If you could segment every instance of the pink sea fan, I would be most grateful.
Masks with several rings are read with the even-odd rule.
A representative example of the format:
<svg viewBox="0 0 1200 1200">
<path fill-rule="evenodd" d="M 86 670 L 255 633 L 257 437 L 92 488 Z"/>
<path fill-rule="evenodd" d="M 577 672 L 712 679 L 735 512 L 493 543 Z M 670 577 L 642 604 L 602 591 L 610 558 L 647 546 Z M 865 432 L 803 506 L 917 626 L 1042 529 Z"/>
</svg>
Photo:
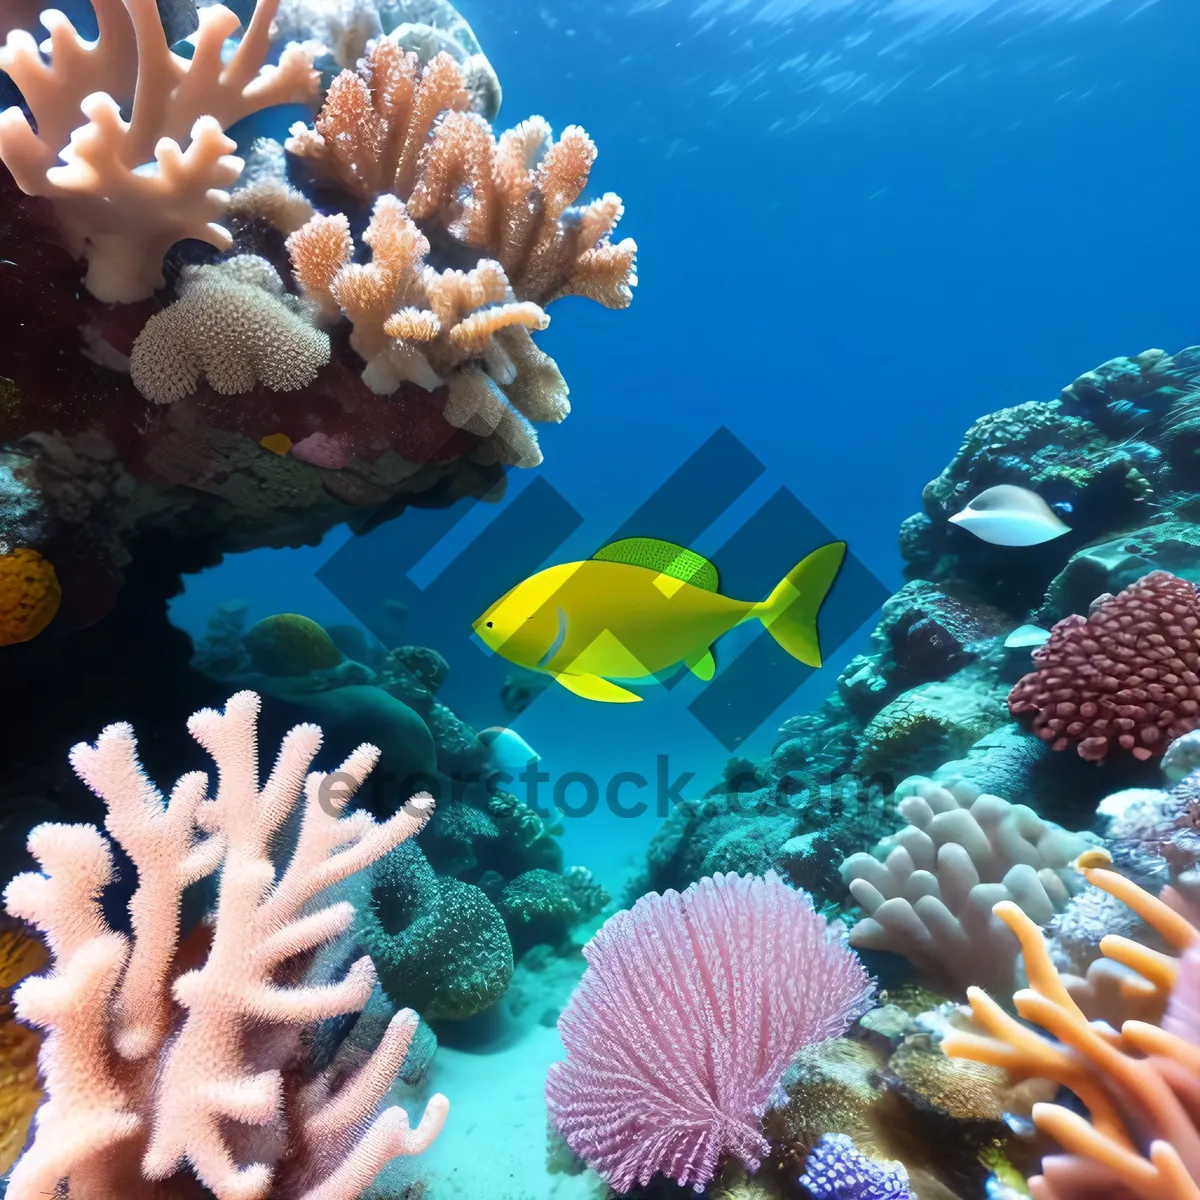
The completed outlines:
<svg viewBox="0 0 1200 1200">
<path fill-rule="evenodd" d="M 588 969 L 558 1024 L 568 1059 L 551 1067 L 545 1093 L 551 1118 L 571 1148 L 620 1192 L 648 1183 L 656 1172 L 699 1191 L 712 1179 L 722 1151 L 736 1154 L 753 1172 L 769 1149 L 759 1124 L 793 1055 L 805 1046 L 841 1034 L 869 1005 L 873 986 L 857 957 L 814 910 L 811 899 L 770 872 L 764 878 L 716 874 L 680 892 L 644 895 L 632 908 L 609 919 L 585 949 Z"/>
</svg>

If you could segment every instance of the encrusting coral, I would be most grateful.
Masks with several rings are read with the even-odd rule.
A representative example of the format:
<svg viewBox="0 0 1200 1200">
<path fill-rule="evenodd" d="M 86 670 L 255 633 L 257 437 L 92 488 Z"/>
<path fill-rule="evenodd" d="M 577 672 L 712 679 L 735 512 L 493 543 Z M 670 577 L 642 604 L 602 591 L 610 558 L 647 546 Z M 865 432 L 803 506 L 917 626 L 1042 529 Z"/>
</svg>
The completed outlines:
<svg viewBox="0 0 1200 1200">
<path fill-rule="evenodd" d="M 42 14 L 50 35 L 50 54 L 44 59 L 32 34 L 14 29 L 0 51 L 0 66 L 21 90 L 36 126 L 15 106 L 0 114 L 0 157 L 24 193 L 49 199 L 72 251 L 88 260 L 87 287 L 99 300 L 129 302 L 149 296 L 163 283 L 161 259 L 174 242 L 191 236 L 226 250 L 232 238 L 221 222 L 228 197 L 225 189 L 237 180 L 243 164 L 223 131 L 240 119 L 271 106 L 316 99 L 319 80 L 308 51 L 297 44 L 286 47 L 277 66 L 264 67 L 277 0 L 257 0 L 253 15 L 230 61 L 222 61 L 223 44 L 241 25 L 238 16 L 220 4 L 202 9 L 191 59 L 171 53 L 155 0 L 92 0 L 100 31 L 94 44 L 83 39 L 62 12 Z"/>
<path fill-rule="evenodd" d="M 314 327 L 299 310 L 296 299 L 286 293 L 277 271 L 265 259 L 241 254 L 217 264 L 187 267 L 182 273 L 176 301 L 150 318 L 136 339 L 131 357 L 131 376 L 140 393 L 156 403 L 170 404 L 194 392 L 203 376 L 214 392 L 228 396 L 249 392 L 259 383 L 275 391 L 295 391 L 311 383 L 331 355 L 328 335 Z"/>
<path fill-rule="evenodd" d="M 1088 616 L 1072 615 L 1056 624 L 1047 643 L 1033 653 L 1035 669 L 1014 686 L 1008 704 L 1014 716 L 1031 718 L 1033 731 L 1059 751 L 1073 744 L 1081 758 L 1098 763 L 1117 747 L 1144 761 L 1162 754 L 1171 740 L 1200 727 L 1200 599 L 1195 585 L 1164 571 L 1151 572 L 1115 596 L 1105 595 L 1095 601 Z"/>
<path fill-rule="evenodd" d="M 538 304 L 516 301 L 501 265 L 485 259 L 470 271 L 436 271 L 425 263 L 430 245 L 398 198 L 386 194 L 377 200 L 364 240 L 373 253 L 369 264 L 354 263 L 349 223 L 344 216 L 315 216 L 286 241 L 295 276 L 306 297 L 327 315 L 343 314 L 354 324 L 350 344 L 367 363 L 362 377 L 374 391 L 387 395 L 406 379 L 429 391 L 445 384 L 449 392 L 443 415 L 450 424 L 487 438 L 501 461 L 529 467 L 542 461 L 532 421 L 561 421 L 569 411 L 566 385 L 552 360 L 534 346 L 527 330 L 545 328 L 549 320 Z"/>
<path fill-rule="evenodd" d="M 1058 1104 L 1035 1104 L 1032 1118 L 1040 1131 L 1056 1140 L 1068 1153 L 1043 1159 L 1043 1175 L 1028 1180 L 1033 1200 L 1194 1200 L 1200 1196 L 1200 1007 L 1197 1003 L 1200 969 L 1200 930 L 1185 914 L 1185 903 L 1170 888 L 1158 900 L 1110 868 L 1106 852 L 1090 851 L 1077 864 L 1089 882 L 1127 903 L 1182 955 L 1180 960 L 1121 937 L 1106 938 L 1103 954 L 1133 970 L 1168 1003 L 1164 1022 L 1125 1021 L 1118 1033 L 1109 1026 L 1091 1024 L 1072 999 L 1049 958 L 1044 938 L 1031 920 L 1010 902 L 997 905 L 996 913 L 1021 941 L 1029 984 L 1012 999 L 1020 1018 L 1047 1031 L 1054 1041 L 1015 1019 L 981 989 L 972 988 L 968 996 L 979 1032 L 953 1032 L 942 1042 L 946 1053 L 1002 1067 L 1019 1078 L 1047 1078 L 1072 1090 L 1086 1108 L 1091 1119 Z"/>
<path fill-rule="evenodd" d="M 322 741 L 317 726 L 299 725 L 286 736 L 267 782 L 259 788 L 257 740 L 258 696 L 245 691 L 232 697 L 223 711 L 201 710 L 189 720 L 189 730 L 216 762 L 219 782 L 212 798 L 204 772 L 183 775 L 166 802 L 141 769 L 131 727 L 118 724 L 70 752 L 73 769 L 107 805 L 106 829 L 137 869 L 137 887 L 129 903 L 130 935 L 110 925 L 100 900 L 116 869 L 111 845 L 94 825 L 44 824 L 31 831 L 28 847 L 44 872 L 18 875 L 4 891 L 8 911 L 42 931 L 53 955 L 53 972 L 25 980 L 14 994 L 17 1015 L 47 1034 L 39 1061 L 48 1097 L 36 1115 L 36 1135 L 9 1178 L 8 1200 L 33 1200 L 47 1195 L 165 1197 L 186 1164 L 218 1200 L 348 1200 L 360 1196 L 386 1162 L 396 1155 L 421 1153 L 439 1133 L 449 1107 L 443 1096 L 433 1096 L 415 1130 L 399 1106 L 375 1114 L 401 1066 L 417 1022 L 410 1010 L 396 1014 L 375 1051 L 347 1078 L 337 1062 L 320 1074 L 308 1068 L 303 1047 L 316 1022 L 361 1011 L 376 984 L 369 957 L 355 962 L 342 982 L 309 983 L 304 972 L 314 953 L 348 929 L 354 909 L 344 902 L 309 908 L 327 890 L 417 833 L 433 808 L 428 796 L 416 796 L 383 825 L 361 811 L 338 817 L 354 788 L 322 789 L 326 775 L 307 771 Z M 183 889 L 220 871 L 208 952 L 199 968 L 177 960 Z M 301 818 L 290 859 L 277 876 L 269 851 L 303 795 Z M 340 767 L 339 776 L 360 786 L 379 754 L 363 744 Z"/>
<path fill-rule="evenodd" d="M 1038 925 L 1050 920 L 1083 884 L 1071 864 L 1091 843 L 1042 819 L 1029 807 L 984 794 L 963 781 L 947 786 L 916 776 L 897 787 L 898 809 L 909 825 L 882 841 L 874 854 L 854 853 L 841 866 L 842 877 L 866 915 L 852 930 L 849 941 L 857 947 L 901 953 L 933 982 L 962 992 L 972 983 L 1005 990 L 1012 988 L 1019 945 L 993 913 L 993 906 L 1002 900 L 1014 903 Z"/>
</svg>

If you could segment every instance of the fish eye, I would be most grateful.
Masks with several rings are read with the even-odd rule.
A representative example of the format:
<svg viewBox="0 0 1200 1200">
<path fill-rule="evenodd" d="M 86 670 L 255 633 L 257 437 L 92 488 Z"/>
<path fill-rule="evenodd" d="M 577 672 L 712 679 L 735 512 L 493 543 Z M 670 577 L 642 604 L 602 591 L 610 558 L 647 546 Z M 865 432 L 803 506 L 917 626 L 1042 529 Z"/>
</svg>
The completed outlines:
<svg viewBox="0 0 1200 1200">
<path fill-rule="evenodd" d="M 486 627 L 490 629 L 491 628 L 493 627 L 493 622 L 489 620 L 489 621 L 486 622 Z"/>
</svg>

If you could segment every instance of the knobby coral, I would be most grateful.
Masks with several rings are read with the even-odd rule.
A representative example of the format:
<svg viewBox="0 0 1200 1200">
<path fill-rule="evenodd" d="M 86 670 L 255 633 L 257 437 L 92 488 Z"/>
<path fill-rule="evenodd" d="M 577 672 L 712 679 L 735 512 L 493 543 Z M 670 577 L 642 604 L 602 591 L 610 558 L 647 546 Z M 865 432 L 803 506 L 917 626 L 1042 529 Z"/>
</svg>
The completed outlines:
<svg viewBox="0 0 1200 1200">
<path fill-rule="evenodd" d="M 867 915 L 850 932 L 852 945 L 902 954 L 936 984 L 961 992 L 971 983 L 1007 990 L 1013 987 L 1018 945 L 1006 926 L 993 915 L 993 906 L 1002 900 L 1014 903 L 1038 925 L 1049 921 L 1083 883 L 1071 864 L 1090 842 L 1040 818 L 1032 809 L 983 793 L 963 781 L 944 786 L 929 779 L 914 776 L 898 787 L 899 811 L 909 825 L 880 843 L 874 854 L 855 853 L 841 865 L 842 878 Z"/>
<path fill-rule="evenodd" d="M 72 767 L 107 806 L 106 829 L 138 871 L 128 935 L 110 925 L 100 900 L 116 869 L 111 845 L 93 825 L 40 825 L 31 832 L 28 847 L 45 872 L 18 875 L 4 892 L 7 909 L 44 933 L 53 955 L 53 972 L 25 980 L 14 995 L 18 1016 L 47 1033 L 39 1061 L 48 1096 L 36 1117 L 36 1137 L 10 1175 L 9 1200 L 57 1195 L 146 1197 L 167 1195 L 159 1181 L 175 1179 L 186 1163 L 217 1200 L 263 1200 L 267 1197 L 346 1200 L 359 1196 L 389 1158 L 423 1151 L 439 1132 L 449 1106 L 435 1095 L 415 1130 L 399 1106 L 373 1116 L 395 1077 L 417 1024 L 414 1013 L 401 1011 L 364 1065 L 334 1090 L 335 1074 L 305 1070 L 303 1042 L 316 1021 L 361 1011 L 376 982 L 370 958 L 359 959 L 340 983 L 306 983 L 304 967 L 314 953 L 349 927 L 354 910 L 345 902 L 310 908 L 326 889 L 362 869 L 421 829 L 433 803 L 419 795 L 382 826 L 362 811 L 339 817 L 349 786 L 324 796 L 322 773 L 305 774 L 322 742 L 319 728 L 299 725 L 285 737 L 270 777 L 258 788 L 257 695 L 245 691 L 231 698 L 223 711 L 201 710 L 189 720 L 189 730 L 216 762 L 219 782 L 212 798 L 204 772 L 183 775 L 166 801 L 142 772 L 131 727 L 119 723 L 71 752 Z M 202 966 L 179 974 L 176 965 L 182 891 L 220 870 L 210 946 Z M 302 814 L 290 860 L 277 879 L 269 850 L 303 794 Z M 340 776 L 361 785 L 379 753 L 363 744 L 340 767 Z"/>
<path fill-rule="evenodd" d="M 215 392 L 231 396 L 250 391 L 259 383 L 275 391 L 295 391 L 312 382 L 330 356 L 329 337 L 308 321 L 270 263 L 256 256 L 240 255 L 215 264 L 187 267 L 182 274 L 176 301 L 150 318 L 133 344 L 130 373 L 140 393 L 158 404 L 172 403 L 194 392 L 203 376 Z"/>
<path fill-rule="evenodd" d="M 231 60 L 222 61 L 222 45 L 241 25 L 238 16 L 220 4 L 202 8 L 191 59 L 171 53 L 155 0 L 92 0 L 100 32 L 94 44 L 82 38 L 64 14 L 52 10 L 42 15 L 50 34 L 50 55 L 44 59 L 31 33 L 14 29 L 0 51 L 0 66 L 20 88 L 36 125 L 32 126 L 19 106 L 0 113 L 0 157 L 24 193 L 49 198 L 72 251 L 88 260 L 87 286 L 100 300 L 129 302 L 147 297 L 163 283 L 160 260 L 174 242 L 191 236 L 225 250 L 232 240 L 221 223 L 227 192 L 244 165 L 223 131 L 243 117 L 274 105 L 315 99 L 319 81 L 307 50 L 295 44 L 284 49 L 277 66 L 264 67 L 277 0 L 257 0 L 252 17 Z"/>
<path fill-rule="evenodd" d="M 843 1134 L 826 1134 L 809 1155 L 800 1182 L 815 1200 L 913 1200 L 906 1169 L 901 1163 L 879 1164 L 863 1155 L 855 1146 L 851 1138 Z"/>
<path fill-rule="evenodd" d="M 791 1058 L 804 1046 L 841 1034 L 868 1006 L 872 988 L 861 963 L 813 909 L 811 899 L 770 873 L 763 878 L 717 874 L 684 891 L 644 895 L 632 908 L 609 919 L 585 949 L 588 968 L 559 1024 L 568 1059 L 551 1067 L 545 1091 L 551 1118 L 570 1146 L 621 1193 L 659 1173 L 700 1192 L 712 1178 L 722 1151 L 732 1152 L 754 1171 L 769 1149 L 759 1124 Z"/>
<path fill-rule="evenodd" d="M 1054 626 L 1049 641 L 1033 653 L 1035 668 L 1012 689 L 1008 705 L 1014 716 L 1030 718 L 1034 732 L 1059 751 L 1073 744 L 1081 758 L 1098 763 L 1119 746 L 1143 761 L 1162 754 L 1171 740 L 1200 727 L 1200 599 L 1195 585 L 1163 571 L 1153 571 L 1117 594 L 1098 597 L 1087 617 L 1071 615 Z"/>
<path fill-rule="evenodd" d="M 1043 1174 L 1028 1181 L 1035 1200 L 1196 1200 L 1200 1195 L 1200 1024 L 1197 1020 L 1200 931 L 1184 914 L 1184 904 L 1169 888 L 1159 900 L 1107 867 L 1111 859 L 1101 850 L 1082 855 L 1078 865 L 1091 883 L 1126 902 L 1183 956 L 1180 960 L 1121 937 L 1105 938 L 1103 954 L 1133 970 L 1170 1002 L 1162 1025 L 1126 1020 L 1117 1034 L 1110 1026 L 1089 1024 L 1054 969 L 1042 935 L 1030 919 L 1011 903 L 997 904 L 996 912 L 1020 940 L 1030 985 L 1012 997 L 1018 1015 L 1045 1030 L 1054 1041 L 1019 1022 L 983 991 L 974 987 L 968 995 L 979 1032 L 952 1032 L 942 1043 L 946 1053 L 1006 1068 L 1018 1078 L 1047 1078 L 1071 1089 L 1087 1109 L 1090 1120 L 1059 1104 L 1036 1104 L 1032 1112 L 1037 1128 L 1063 1146 L 1068 1153 L 1043 1160 Z"/>
<path fill-rule="evenodd" d="M 352 323 L 351 345 L 366 362 L 363 378 L 376 393 L 389 394 L 405 379 L 427 390 L 449 387 L 444 416 L 451 425 L 488 438 L 499 460 L 520 466 L 535 466 L 542 458 L 531 422 L 561 421 L 569 411 L 566 385 L 553 361 L 535 347 L 527 330 L 545 328 L 549 320 L 538 304 L 516 301 L 502 267 L 486 259 L 469 271 L 436 271 L 425 263 L 430 245 L 398 198 L 386 194 L 377 200 L 364 240 L 373 253 L 369 264 L 353 263 L 353 242 L 345 216 L 315 216 L 286 241 L 295 276 L 305 295 L 326 315 L 344 314 Z"/>
</svg>

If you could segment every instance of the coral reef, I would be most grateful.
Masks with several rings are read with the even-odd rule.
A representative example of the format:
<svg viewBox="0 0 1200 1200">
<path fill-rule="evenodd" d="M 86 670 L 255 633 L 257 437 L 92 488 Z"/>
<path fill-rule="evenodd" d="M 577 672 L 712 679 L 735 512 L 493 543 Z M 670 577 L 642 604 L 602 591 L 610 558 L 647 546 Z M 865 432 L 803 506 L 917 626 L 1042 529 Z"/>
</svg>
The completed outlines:
<svg viewBox="0 0 1200 1200">
<path fill-rule="evenodd" d="M 320 330 L 291 270 L 284 242 L 315 216 L 306 164 L 266 137 L 235 157 L 226 126 L 285 103 L 311 101 L 333 116 L 344 80 L 326 97 L 307 36 L 289 45 L 277 0 L 242 6 L 246 30 L 223 5 L 205 5 L 187 50 L 175 54 L 167 44 L 184 26 L 150 0 L 97 0 L 98 40 L 85 43 L 66 17 L 52 14 L 47 57 L 24 30 L 12 29 L 0 56 L 29 108 L 11 107 L 0 122 L 0 253 L 11 266 L 0 305 L 0 321 L 19 329 L 35 319 L 42 335 L 0 361 L 0 507 L 13 548 L 35 551 L 54 565 L 66 599 L 48 635 L 56 638 L 104 617 L 142 546 L 166 529 L 185 559 L 209 563 L 226 552 L 315 540 L 333 525 L 395 515 L 413 500 L 441 507 L 464 495 L 499 497 L 503 488 L 499 461 L 532 463 L 541 457 L 527 420 L 559 420 L 566 413 L 566 384 L 520 326 L 507 331 L 493 308 L 499 284 L 477 249 L 456 239 L 457 218 L 429 199 L 419 220 L 444 298 L 460 279 L 481 296 L 450 313 L 424 292 L 412 302 L 446 315 L 447 388 L 429 371 L 420 383 L 397 378 L 385 396 L 367 387 L 347 322 Z M 505 241 L 510 278 L 538 280 L 550 291 L 519 309 L 527 320 L 555 292 L 592 294 L 607 303 L 626 304 L 633 279 L 633 242 L 609 242 L 621 205 L 611 196 L 577 209 L 595 147 L 573 132 L 540 164 L 511 175 L 512 187 L 540 188 L 528 242 Z M 487 63 L 469 29 L 448 5 L 405 2 L 376 12 L 380 25 L 420 26 L 447 40 L 426 66 L 395 39 L 379 38 L 371 57 L 418 81 L 424 72 L 450 83 L 422 94 L 412 150 L 410 201 L 442 186 L 457 154 L 442 116 L 469 117 L 495 142 L 484 118 L 470 110 L 466 76 Z M 349 0 L 328 19 L 361 29 L 370 4 Z M 436 124 L 439 150 L 418 154 Z M 409 341 L 388 336 L 394 359 Z M 496 170 L 512 164 L 494 143 Z"/>
<path fill-rule="evenodd" d="M 758 1124 L 792 1056 L 804 1046 L 836 1036 L 868 1006 L 871 988 L 863 967 L 812 908 L 810 899 L 770 873 L 764 878 L 717 875 L 684 892 L 645 895 L 631 910 L 611 917 L 584 950 L 589 966 L 559 1025 L 568 1058 L 550 1069 L 545 1094 L 552 1121 L 570 1145 L 619 1192 L 661 1173 L 681 1185 L 701 1189 L 713 1176 L 720 1153 L 730 1151 L 755 1171 L 769 1148 Z"/>
<path fill-rule="evenodd" d="M 1039 926 L 1050 920 L 1083 884 L 1071 864 L 1089 845 L 1088 839 L 1041 820 L 1033 810 L 978 791 L 963 783 L 947 787 L 928 779 L 914 778 L 901 783 L 896 793 L 907 827 L 881 842 L 873 854 L 855 853 L 841 865 L 842 878 L 866 915 L 852 930 L 850 940 L 856 947 L 897 952 L 916 965 L 933 985 L 961 994 L 972 984 L 999 991 L 1012 989 L 1019 945 L 992 911 L 1001 900 L 1015 904 Z"/>
<path fill-rule="evenodd" d="M 30 849 L 43 870 L 14 877 L 3 894 L 8 912 L 35 925 L 49 941 L 55 970 L 24 980 L 14 995 L 17 1015 L 47 1033 L 39 1061 L 48 1096 L 36 1116 L 36 1136 L 11 1173 L 7 1194 L 14 1200 L 56 1193 L 62 1184 L 85 1195 L 162 1195 L 159 1185 L 187 1167 L 218 1197 L 356 1197 L 392 1156 L 421 1153 L 439 1133 L 448 1107 L 442 1096 L 432 1098 L 416 1130 L 396 1105 L 374 1116 L 402 1062 L 417 1022 L 410 1011 L 399 1012 L 371 1056 L 351 1074 L 305 1071 L 302 1034 L 321 1019 L 361 1011 L 375 983 L 369 958 L 359 959 L 341 982 L 309 982 L 303 969 L 316 952 L 348 928 L 354 909 L 343 901 L 310 911 L 310 903 L 420 830 L 433 804 L 419 795 L 382 826 L 363 814 L 337 815 L 349 793 L 335 799 L 322 792 L 323 774 L 306 773 L 322 741 L 319 728 L 299 725 L 284 739 L 272 773 L 260 791 L 256 732 L 260 701 L 253 693 L 239 693 L 221 711 L 201 710 L 189 720 L 189 730 L 217 763 L 218 785 L 211 798 L 205 773 L 183 775 L 166 801 L 142 771 L 131 727 L 117 724 L 71 751 L 72 767 L 107 807 L 106 828 L 137 870 L 128 934 L 108 922 L 100 898 L 115 873 L 112 845 L 94 826 L 44 824 L 30 833 Z M 202 963 L 180 961 L 180 907 L 185 888 L 219 872 L 217 898 Z M 303 796 L 301 818 L 290 857 L 276 878 L 269 847 Z M 342 764 L 339 774 L 361 785 L 378 755 L 365 744 Z M 246 1035 L 253 1026 L 257 1053 L 246 1054 Z"/>
<path fill-rule="evenodd" d="M 239 27 L 238 17 L 219 4 L 203 10 L 191 59 L 170 52 L 156 5 L 145 0 L 93 0 L 100 28 L 95 46 L 83 39 L 65 16 L 55 13 L 50 24 L 51 55 L 44 61 L 31 34 L 14 29 L 0 52 L 0 66 L 20 88 L 35 124 L 14 106 L 0 116 L 0 158 L 26 195 L 48 198 L 73 253 L 88 259 L 87 287 L 101 300 L 127 302 L 143 299 L 164 283 L 160 262 L 174 243 L 190 236 L 227 250 L 233 239 L 220 223 L 227 194 L 243 165 L 223 130 L 245 116 L 274 105 L 316 99 L 318 79 L 307 52 L 298 45 L 286 48 L 277 66 L 263 67 L 269 45 L 268 30 L 279 0 L 259 0 L 231 61 L 222 62 L 222 44 Z M 87 123 L 75 127 L 81 110 Z"/>
<path fill-rule="evenodd" d="M 573 933 L 607 904 L 608 896 L 584 866 L 565 867 L 557 827 L 516 797 L 485 783 L 484 750 L 475 732 L 436 697 L 451 667 L 441 656 L 424 647 L 374 647 L 357 627 L 325 628 L 301 614 L 276 614 L 247 627 L 245 605 L 230 603 L 213 613 L 206 638 L 197 646 L 195 663 L 225 687 L 251 687 L 275 698 L 288 714 L 319 721 L 333 750 L 347 753 L 364 737 L 380 748 L 379 787 L 364 789 L 357 801 L 380 817 L 387 817 L 412 789 L 430 789 L 439 803 L 418 837 L 382 859 L 371 872 L 356 931 L 390 997 L 433 1021 L 461 1021 L 494 1008 L 509 987 L 516 959 L 545 947 L 569 946 Z M 336 632 L 340 642 L 374 665 L 345 656 L 331 635 Z"/>
<path fill-rule="evenodd" d="M 1014 716 L 1031 716 L 1033 731 L 1059 751 L 1071 745 L 1084 760 L 1100 761 L 1118 747 L 1143 760 L 1160 755 L 1173 739 L 1200 727 L 1200 599 L 1195 584 L 1156 570 L 1114 596 L 1097 598 L 1086 618 L 1075 614 L 1056 624 L 1047 643 L 1033 651 L 1034 670 L 1017 683 L 1010 696 L 1009 707 Z"/>
<path fill-rule="evenodd" d="M 1042 1175 L 1029 1181 L 1034 1200 L 1183 1198 L 1196 1196 L 1200 1174 L 1200 1138 L 1197 1134 L 1194 1078 L 1197 1071 L 1195 981 L 1200 930 L 1177 910 L 1179 898 L 1168 894 L 1170 905 L 1154 898 L 1106 867 L 1108 855 L 1091 851 L 1078 864 L 1091 882 L 1129 904 L 1183 954 L 1177 961 L 1122 938 L 1110 937 L 1103 948 L 1106 955 L 1137 972 L 1148 986 L 1171 1000 L 1161 1025 L 1127 1020 L 1118 1031 L 1090 1025 L 1061 983 L 1037 927 L 1012 904 L 999 904 L 997 913 L 1021 940 L 1030 986 L 1013 996 L 1018 1014 L 1052 1036 L 1043 1036 L 1016 1020 L 982 990 L 972 988 L 970 1000 L 979 1033 L 952 1033 L 944 1042 L 945 1053 L 1003 1067 L 1019 1078 L 1048 1078 L 1070 1089 L 1087 1109 L 1091 1121 L 1065 1105 L 1035 1104 L 1032 1119 L 1068 1152 L 1044 1159 Z"/>
</svg>

